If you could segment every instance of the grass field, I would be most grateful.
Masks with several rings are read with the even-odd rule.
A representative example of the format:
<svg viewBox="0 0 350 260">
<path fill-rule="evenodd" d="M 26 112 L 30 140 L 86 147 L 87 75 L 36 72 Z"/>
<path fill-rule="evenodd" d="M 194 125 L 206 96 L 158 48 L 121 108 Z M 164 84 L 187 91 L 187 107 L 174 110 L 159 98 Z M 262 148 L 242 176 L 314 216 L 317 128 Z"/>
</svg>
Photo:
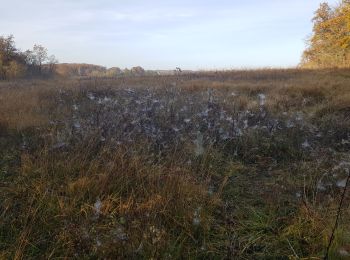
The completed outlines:
<svg viewBox="0 0 350 260">
<path fill-rule="evenodd" d="M 342 193 L 345 188 L 350 167 L 350 70 L 271 70 L 208 72 L 170 76 L 128 77 L 118 78 L 91 78 L 0 82 L 0 259 L 73 258 L 144 259 L 323 259 L 334 225 Z M 350 259 L 350 191 L 347 191 L 330 253 L 330 259 Z"/>
</svg>

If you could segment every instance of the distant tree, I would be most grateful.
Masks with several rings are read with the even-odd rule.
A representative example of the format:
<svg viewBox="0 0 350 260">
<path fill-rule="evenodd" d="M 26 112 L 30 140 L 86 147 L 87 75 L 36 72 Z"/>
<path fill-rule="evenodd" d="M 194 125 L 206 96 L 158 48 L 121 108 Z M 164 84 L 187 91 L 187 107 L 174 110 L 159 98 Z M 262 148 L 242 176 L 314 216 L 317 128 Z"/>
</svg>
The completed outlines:
<svg viewBox="0 0 350 260">
<path fill-rule="evenodd" d="M 32 75 L 33 76 L 37 75 L 42 76 L 48 76 L 53 75 L 55 71 L 55 67 L 58 62 L 55 56 L 54 55 L 48 56 L 48 52 L 46 48 L 40 45 L 36 44 L 35 44 L 32 50 L 27 50 L 24 54 L 27 65 Z"/>
<path fill-rule="evenodd" d="M 28 66 L 30 66 L 34 67 L 35 65 L 35 58 L 33 52 L 30 50 L 26 50 L 24 53 L 25 59 Z"/>
<path fill-rule="evenodd" d="M 128 68 L 126 68 L 123 70 L 123 74 L 128 76 L 129 74 L 130 76 L 131 72 Z"/>
<path fill-rule="evenodd" d="M 43 64 L 47 61 L 48 57 L 47 49 L 44 47 L 40 45 L 35 44 L 33 48 L 32 54 L 33 54 L 34 61 L 38 68 L 40 74 L 42 74 L 43 68 Z"/>
<path fill-rule="evenodd" d="M 120 68 L 116 67 L 111 67 L 113 68 L 109 68 L 106 73 L 106 76 L 111 77 L 115 77 L 121 75 L 123 72 Z"/>
<path fill-rule="evenodd" d="M 131 73 L 134 75 L 141 76 L 145 75 L 145 70 L 140 66 L 135 67 L 131 68 Z"/>
<path fill-rule="evenodd" d="M 48 70 L 48 74 L 50 74 L 51 75 L 55 73 L 55 69 L 56 65 L 58 62 L 58 61 L 54 55 L 50 55 L 52 56 L 49 56 L 47 60 Z"/>
</svg>

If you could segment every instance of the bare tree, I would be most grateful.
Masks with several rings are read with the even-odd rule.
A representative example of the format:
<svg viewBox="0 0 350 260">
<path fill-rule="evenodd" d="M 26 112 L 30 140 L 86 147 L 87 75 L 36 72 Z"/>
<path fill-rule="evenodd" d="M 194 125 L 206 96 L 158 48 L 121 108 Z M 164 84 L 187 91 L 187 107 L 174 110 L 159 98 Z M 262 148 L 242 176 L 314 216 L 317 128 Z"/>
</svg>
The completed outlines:
<svg viewBox="0 0 350 260">
<path fill-rule="evenodd" d="M 36 65 L 37 65 L 39 73 L 42 74 L 42 71 L 43 65 L 48 59 L 47 49 L 44 47 L 40 45 L 35 44 L 33 48 L 32 54 L 33 56 L 33 60 L 35 64 Z"/>
<path fill-rule="evenodd" d="M 55 67 L 58 62 L 58 61 L 54 55 L 50 55 L 52 56 L 49 56 L 47 60 L 48 68 L 48 72 L 51 76 L 55 71 Z"/>
<path fill-rule="evenodd" d="M 28 50 L 24 53 L 27 65 L 32 73 L 33 74 L 37 74 L 43 76 L 44 74 L 51 75 L 54 71 L 55 70 L 55 66 L 58 62 L 55 56 L 54 55 L 48 56 L 48 52 L 46 48 L 40 45 L 36 44 L 35 44 L 32 50 Z"/>
</svg>

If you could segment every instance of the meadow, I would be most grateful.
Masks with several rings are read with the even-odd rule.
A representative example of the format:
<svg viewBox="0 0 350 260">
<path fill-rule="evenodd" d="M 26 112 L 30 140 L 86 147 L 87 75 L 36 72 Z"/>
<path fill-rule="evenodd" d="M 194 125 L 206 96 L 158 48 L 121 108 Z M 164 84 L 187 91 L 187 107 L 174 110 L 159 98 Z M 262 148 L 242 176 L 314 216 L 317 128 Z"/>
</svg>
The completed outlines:
<svg viewBox="0 0 350 260">
<path fill-rule="evenodd" d="M 175 75 L 153 76 L 79 78 L 42 80 L 17 80 L 0 82 L 0 259 L 7 259 L 81 259 L 298 259 L 323 259 L 333 233 L 328 253 L 330 259 L 348 259 L 350 255 L 350 191 L 346 190 L 349 183 L 350 155 L 350 71 L 346 69 L 303 70 L 299 69 L 263 69 L 259 70 L 185 73 Z"/>
</svg>

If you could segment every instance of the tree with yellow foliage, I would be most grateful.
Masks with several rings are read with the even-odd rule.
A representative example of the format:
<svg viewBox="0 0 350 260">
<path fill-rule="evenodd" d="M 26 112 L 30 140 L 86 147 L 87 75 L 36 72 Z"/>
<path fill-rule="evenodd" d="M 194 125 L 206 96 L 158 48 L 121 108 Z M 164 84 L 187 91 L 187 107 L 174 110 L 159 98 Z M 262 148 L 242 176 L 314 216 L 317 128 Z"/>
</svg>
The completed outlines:
<svg viewBox="0 0 350 260">
<path fill-rule="evenodd" d="M 313 33 L 309 40 L 307 49 L 304 51 L 301 63 L 302 67 L 311 68 L 343 67 L 350 67 L 350 0 L 343 0 L 339 5 L 333 8 L 326 3 L 322 3 L 319 8 L 315 13 L 313 20 L 314 24 Z"/>
</svg>

